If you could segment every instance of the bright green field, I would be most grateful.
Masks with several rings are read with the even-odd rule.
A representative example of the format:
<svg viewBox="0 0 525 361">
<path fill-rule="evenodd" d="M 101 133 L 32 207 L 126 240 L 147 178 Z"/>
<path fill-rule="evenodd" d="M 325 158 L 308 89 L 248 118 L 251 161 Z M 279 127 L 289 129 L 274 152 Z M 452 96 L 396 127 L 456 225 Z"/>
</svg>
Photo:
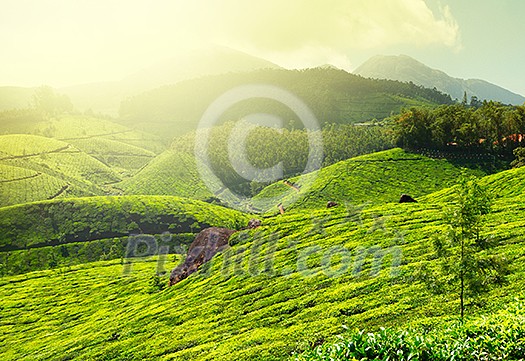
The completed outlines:
<svg viewBox="0 0 525 361">
<path fill-rule="evenodd" d="M 253 200 L 253 204 L 258 208 L 275 213 L 278 202 L 282 202 L 285 208 L 323 208 L 329 200 L 341 203 L 362 204 L 360 203 L 379 204 L 399 201 L 401 195 L 405 193 L 417 198 L 444 188 L 454 184 L 458 176 L 464 172 L 468 174 L 484 175 L 482 171 L 464 170 L 443 159 L 434 159 L 404 151 L 397 148 L 349 159 L 321 169 L 300 178 L 291 178 L 291 182 L 295 183 L 301 188 L 299 192 L 280 182 L 271 185 L 262 190 Z"/>
<path fill-rule="evenodd" d="M 47 174 L 30 169 L 0 164 L 0 205 L 5 206 L 47 199 L 67 197 L 74 197 L 92 195 L 84 188 L 77 187 L 68 183 L 64 180 Z"/>
<path fill-rule="evenodd" d="M 458 311 L 457 295 L 432 294 L 421 277 L 421 268 L 433 269 L 438 266 L 432 256 L 431 239 L 445 231 L 441 213 L 450 190 L 423 198 L 416 204 L 387 203 L 363 206 L 358 202 L 335 208 L 293 209 L 284 215 L 264 218 L 262 229 L 239 232 L 231 238 L 231 248 L 215 258 L 196 274 L 170 288 L 149 294 L 148 281 L 158 267 L 156 262 L 134 263 L 130 275 L 124 275 L 120 261 L 91 263 L 82 266 L 3 277 L 1 286 L 0 357 L 6 360 L 66 360 L 282 360 L 315 344 L 331 340 L 346 327 L 375 330 L 382 326 L 398 327 L 443 325 L 455 319 Z M 504 172 L 484 179 L 493 194 L 502 193 L 494 202 L 493 212 L 487 216 L 484 235 L 491 235 L 498 244 L 493 253 L 507 258 L 512 271 L 505 286 L 491 290 L 479 303 L 466 305 L 468 315 L 493 312 L 516 298 L 524 298 L 525 260 L 523 249 L 523 230 L 525 226 L 525 196 L 522 191 L 525 180 L 525 170 Z M 514 186 L 500 190 L 496 177 L 505 181 L 510 173 L 515 180 Z M 378 263 L 374 262 L 381 253 L 385 257 Z M 176 263 L 169 263 L 165 269 L 171 269 Z"/>
<path fill-rule="evenodd" d="M 202 181 L 196 166 L 194 156 L 186 153 L 172 150 L 167 150 L 158 156 L 132 177 L 116 185 L 120 188 L 127 194 L 162 195 L 171 195 L 191 198 L 196 199 L 205 200 L 213 196 Z"/>
</svg>

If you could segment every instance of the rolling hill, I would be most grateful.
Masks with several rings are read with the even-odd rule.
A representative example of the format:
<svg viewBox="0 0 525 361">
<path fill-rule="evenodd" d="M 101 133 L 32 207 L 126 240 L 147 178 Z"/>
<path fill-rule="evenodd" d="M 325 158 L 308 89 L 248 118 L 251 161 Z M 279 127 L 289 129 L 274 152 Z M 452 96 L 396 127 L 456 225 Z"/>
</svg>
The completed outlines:
<svg viewBox="0 0 525 361">
<path fill-rule="evenodd" d="M 432 254 L 432 239 L 446 230 L 441 211 L 451 190 L 447 189 L 436 196 L 421 197 L 419 203 L 403 204 L 388 202 L 389 193 L 381 202 L 371 203 L 357 211 L 343 205 L 329 209 L 310 202 L 284 215 L 264 217 L 262 228 L 238 232 L 230 240 L 231 248 L 217 256 L 197 273 L 168 289 L 151 288 L 148 283 L 157 268 L 156 258 L 135 260 L 131 274 L 124 273 L 120 261 L 108 261 L 2 278 L 0 290 L 2 312 L 0 353 L 5 360 L 61 358 L 73 359 L 152 360 L 156 359 L 219 360 L 283 360 L 314 345 L 332 341 L 347 328 L 378 330 L 382 327 L 422 327 L 427 330 L 454 322 L 458 305 L 454 295 L 432 293 L 421 274 L 422 269 L 431 270 L 439 266 Z M 489 290 L 479 303 L 468 303 L 469 314 L 493 313 L 518 297 L 523 297 L 525 259 L 522 251 L 525 214 L 523 187 L 525 171 L 504 172 L 484 178 L 492 192 L 502 196 L 494 200 L 493 211 L 487 217 L 483 235 L 490 236 L 498 245 L 494 250 L 495 255 L 505 257 L 511 266 L 511 273 L 503 286 Z M 361 201 L 359 191 L 353 197 L 351 178 L 339 183 L 340 190 L 352 203 Z M 398 168 L 380 178 L 387 184 L 397 184 L 406 168 Z M 418 174 L 437 169 L 430 161 L 415 162 L 414 167 L 421 167 Z M 503 191 L 498 181 L 514 178 L 514 183 Z"/>
<path fill-rule="evenodd" d="M 280 88 L 293 94 L 302 100 L 312 111 L 321 125 L 332 123 L 351 124 L 376 119 L 383 119 L 397 112 L 404 107 L 416 105 L 427 105 L 431 106 L 451 102 L 451 98 L 437 91 L 410 84 L 393 81 L 366 79 L 341 70 L 325 68 L 300 70 L 266 69 L 242 73 L 224 74 L 183 81 L 176 84 L 162 87 L 129 98 L 122 102 L 119 113 L 121 123 L 139 130 L 146 130 L 163 137 L 172 137 L 183 134 L 195 129 L 205 111 L 219 96 L 238 86 L 249 86 L 255 84 L 264 84 Z M 216 115 L 218 123 L 229 120 L 236 121 L 249 114 L 258 113 L 268 113 L 281 118 L 286 126 L 292 121 L 301 126 L 298 116 L 286 105 L 277 100 L 256 97 L 232 103 L 224 113 Z"/>
<path fill-rule="evenodd" d="M 167 150 L 158 156 L 132 177 L 116 185 L 126 194 L 133 195 L 170 195 L 202 200 L 213 198 L 213 195 L 202 181 L 197 169 L 194 156 L 183 152 L 172 150 Z"/>
<path fill-rule="evenodd" d="M 157 252 L 160 247 L 169 247 L 170 254 L 180 252 L 190 244 L 195 234 L 203 228 L 214 226 L 240 229 L 246 225 L 248 216 L 236 211 L 194 200 L 163 196 L 125 196 L 123 197 L 95 197 L 62 199 L 29 203 L 0 208 L 0 226 L 3 231 L 0 237 L 0 261 L 8 273 L 21 273 L 43 268 L 124 257 L 131 238 L 136 237 L 139 241 L 137 248 L 140 252 Z M 145 244 L 149 244 L 147 250 L 139 249 Z M 155 246 L 151 250 L 149 241 L 155 242 Z"/>
<path fill-rule="evenodd" d="M 465 92 L 469 100 L 473 95 L 480 100 L 492 100 L 499 101 L 505 104 L 522 105 L 525 101 L 525 97 L 483 80 L 477 79 L 466 79 L 454 78 L 439 70 L 431 68 L 406 55 L 392 56 L 386 56 L 378 55 L 368 60 L 355 70 L 354 73 L 368 78 L 387 79 L 409 82 L 431 88 L 436 88 L 445 93 L 450 94 L 453 99 L 462 100 Z"/>
<path fill-rule="evenodd" d="M 5 206 L 42 200 L 69 197 L 75 197 L 93 195 L 95 194 L 81 185 L 68 183 L 65 179 L 28 168 L 7 165 L 0 163 L 0 206 Z"/>
<path fill-rule="evenodd" d="M 4 167 L 0 177 L 0 205 L 7 205 L 47 199 L 96 195 L 121 194 L 121 190 L 112 185 L 132 176 L 162 152 L 167 147 L 156 136 L 134 130 L 106 119 L 90 116 L 67 114 L 54 117 L 43 117 L 32 111 L 21 111 L 2 113 L 0 118 L 7 121 L 0 123 L 0 128 L 9 133 L 18 130 L 13 134 L 0 135 L 0 165 Z"/>
<path fill-rule="evenodd" d="M 328 201 L 334 201 L 341 204 L 350 203 L 361 206 L 365 204 L 379 204 L 399 201 L 401 194 L 408 194 L 416 198 L 434 192 L 452 185 L 460 174 L 465 171 L 443 159 L 434 159 L 411 153 L 396 148 L 389 150 L 352 158 L 321 169 L 318 171 L 299 178 L 291 178 L 289 181 L 299 187 L 299 192 L 282 182 L 275 183 L 265 188 L 251 200 L 254 207 L 265 211 L 276 212 L 278 203 L 282 203 L 285 209 L 321 208 L 326 206 Z M 472 174 L 483 175 L 482 171 L 466 171 Z"/>
<path fill-rule="evenodd" d="M 29 197 L 33 200 L 47 199 L 48 197 L 39 199 L 40 190 L 49 196 L 53 194 L 53 190 L 61 183 L 61 188 L 52 199 L 63 193 L 81 195 L 104 194 L 103 186 L 120 180 L 119 176 L 112 168 L 69 144 L 59 140 L 35 135 L 20 134 L 16 135 L 6 135 L 0 136 L 0 165 L 22 168 L 41 174 L 45 174 L 51 177 L 26 177 L 10 176 L 6 173 L 2 173 L 2 181 L 9 187 L 5 190 L 11 198 L 17 198 L 17 193 L 24 193 L 29 187 L 38 191 L 34 194 L 21 195 L 21 197 Z M 49 185 L 40 182 L 48 180 Z"/>
</svg>

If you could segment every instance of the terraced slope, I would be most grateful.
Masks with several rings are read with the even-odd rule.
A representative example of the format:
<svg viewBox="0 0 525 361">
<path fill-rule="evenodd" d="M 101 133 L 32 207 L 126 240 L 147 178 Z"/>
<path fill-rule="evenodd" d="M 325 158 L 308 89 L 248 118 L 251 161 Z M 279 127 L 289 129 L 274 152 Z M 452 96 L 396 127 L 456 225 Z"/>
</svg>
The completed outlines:
<svg viewBox="0 0 525 361">
<path fill-rule="evenodd" d="M 452 185 L 461 173 L 461 169 L 443 159 L 434 159 L 416 154 L 408 153 L 399 148 L 357 157 L 343 161 L 301 178 L 295 178 L 288 180 L 300 188 L 300 192 L 281 181 L 264 188 L 253 200 L 255 207 L 263 210 L 276 211 L 276 205 L 281 201 L 286 209 L 309 208 L 316 208 L 325 207 L 328 201 L 333 201 L 343 204 L 347 203 L 358 204 L 366 203 L 375 204 L 381 204 L 391 202 L 398 202 L 402 194 L 408 194 L 416 198 L 434 192 Z M 464 170 L 465 172 L 483 175 L 481 171 Z"/>
<path fill-rule="evenodd" d="M 85 138 L 73 139 L 69 141 L 74 146 L 114 169 L 123 175 L 131 175 L 135 173 L 151 161 L 157 155 L 151 151 L 129 144 L 116 140 L 108 139 L 100 137 L 93 138 Z"/>
<path fill-rule="evenodd" d="M 455 295 L 432 294 L 421 276 L 422 267 L 431 270 L 438 265 L 431 255 L 433 237 L 445 232 L 441 211 L 446 204 L 430 196 L 414 204 L 377 203 L 362 209 L 356 203 L 329 209 L 297 209 L 284 215 L 265 218 L 261 229 L 237 233 L 231 240 L 232 247 L 217 257 L 203 269 L 173 287 L 152 294 L 147 283 L 156 268 L 156 263 L 135 263 L 132 274 L 123 274 L 123 266 L 117 262 L 106 262 L 54 271 L 42 271 L 20 276 L 3 277 L 0 289 L 2 316 L 0 323 L 0 355 L 6 360 L 64 358 L 75 360 L 87 359 L 138 360 L 282 360 L 313 345 L 333 340 L 344 327 L 374 330 L 381 326 L 420 325 L 427 328 L 453 320 L 458 308 Z M 525 296 L 525 258 L 523 252 L 523 230 L 525 226 L 525 195 L 521 192 L 525 179 L 524 172 L 511 171 L 498 175 L 503 179 L 511 174 L 518 178 L 512 187 L 503 192 L 494 184 L 493 191 L 503 194 L 495 202 L 482 235 L 491 235 L 498 244 L 494 254 L 507 257 L 512 271 L 505 286 L 488 291 L 481 304 L 467 304 L 468 314 L 475 314 L 498 309 L 515 298 Z M 340 187 L 349 189 L 350 185 L 341 182 Z"/>
<path fill-rule="evenodd" d="M 120 176 L 112 168 L 69 144 L 55 139 L 32 135 L 18 134 L 16 135 L 0 135 L 0 165 L 6 168 L 0 176 L 0 181 L 3 185 L 1 194 L 4 201 L 0 205 L 5 206 L 22 200 L 31 201 L 50 199 L 60 196 L 72 196 L 99 195 L 105 194 L 104 186 L 120 180 Z M 27 177 L 23 174 L 33 175 Z"/>
<path fill-rule="evenodd" d="M 64 180 L 36 170 L 1 164 L 0 165 L 0 205 L 5 206 L 42 200 L 69 197 L 93 195 L 87 189 L 79 187 Z"/>
<path fill-rule="evenodd" d="M 158 137 L 147 133 L 133 130 L 124 125 L 118 124 L 108 120 L 90 116 L 70 115 L 64 115 L 57 118 L 48 119 L 34 124 L 31 130 L 31 134 L 41 135 L 69 142 L 76 140 L 99 138 L 109 139 L 138 147 L 155 153 L 159 153 L 165 148 Z"/>
</svg>

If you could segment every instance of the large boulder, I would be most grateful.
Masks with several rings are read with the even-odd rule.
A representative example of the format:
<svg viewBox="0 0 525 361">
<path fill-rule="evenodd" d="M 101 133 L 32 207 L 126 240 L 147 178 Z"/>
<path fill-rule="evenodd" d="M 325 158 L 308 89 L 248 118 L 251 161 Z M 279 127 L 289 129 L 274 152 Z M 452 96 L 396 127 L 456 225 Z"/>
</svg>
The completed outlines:
<svg viewBox="0 0 525 361">
<path fill-rule="evenodd" d="M 170 275 L 170 280 L 169 285 L 171 286 L 186 278 L 197 270 L 203 264 L 208 261 L 216 254 L 228 246 L 228 241 L 231 235 L 237 231 L 224 228 L 211 227 L 203 230 L 196 237 L 190 246 L 185 261 L 180 265 L 173 269 Z"/>
</svg>

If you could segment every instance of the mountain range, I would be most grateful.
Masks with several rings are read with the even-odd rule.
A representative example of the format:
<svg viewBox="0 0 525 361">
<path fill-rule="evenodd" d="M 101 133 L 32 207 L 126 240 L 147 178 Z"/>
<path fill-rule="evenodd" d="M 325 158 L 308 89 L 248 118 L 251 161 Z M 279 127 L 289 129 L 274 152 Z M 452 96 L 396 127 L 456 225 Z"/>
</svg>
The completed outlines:
<svg viewBox="0 0 525 361">
<path fill-rule="evenodd" d="M 435 88 L 445 93 L 450 94 L 453 99 L 462 100 L 466 92 L 468 99 L 474 96 L 481 100 L 495 100 L 507 104 L 519 105 L 525 103 L 525 97 L 515 93 L 496 85 L 480 79 L 464 79 L 451 77 L 443 71 L 431 68 L 420 62 L 406 55 L 392 56 L 377 55 L 369 59 L 354 71 L 355 74 L 371 78 L 386 79 L 410 82 L 430 88 Z"/>
</svg>

